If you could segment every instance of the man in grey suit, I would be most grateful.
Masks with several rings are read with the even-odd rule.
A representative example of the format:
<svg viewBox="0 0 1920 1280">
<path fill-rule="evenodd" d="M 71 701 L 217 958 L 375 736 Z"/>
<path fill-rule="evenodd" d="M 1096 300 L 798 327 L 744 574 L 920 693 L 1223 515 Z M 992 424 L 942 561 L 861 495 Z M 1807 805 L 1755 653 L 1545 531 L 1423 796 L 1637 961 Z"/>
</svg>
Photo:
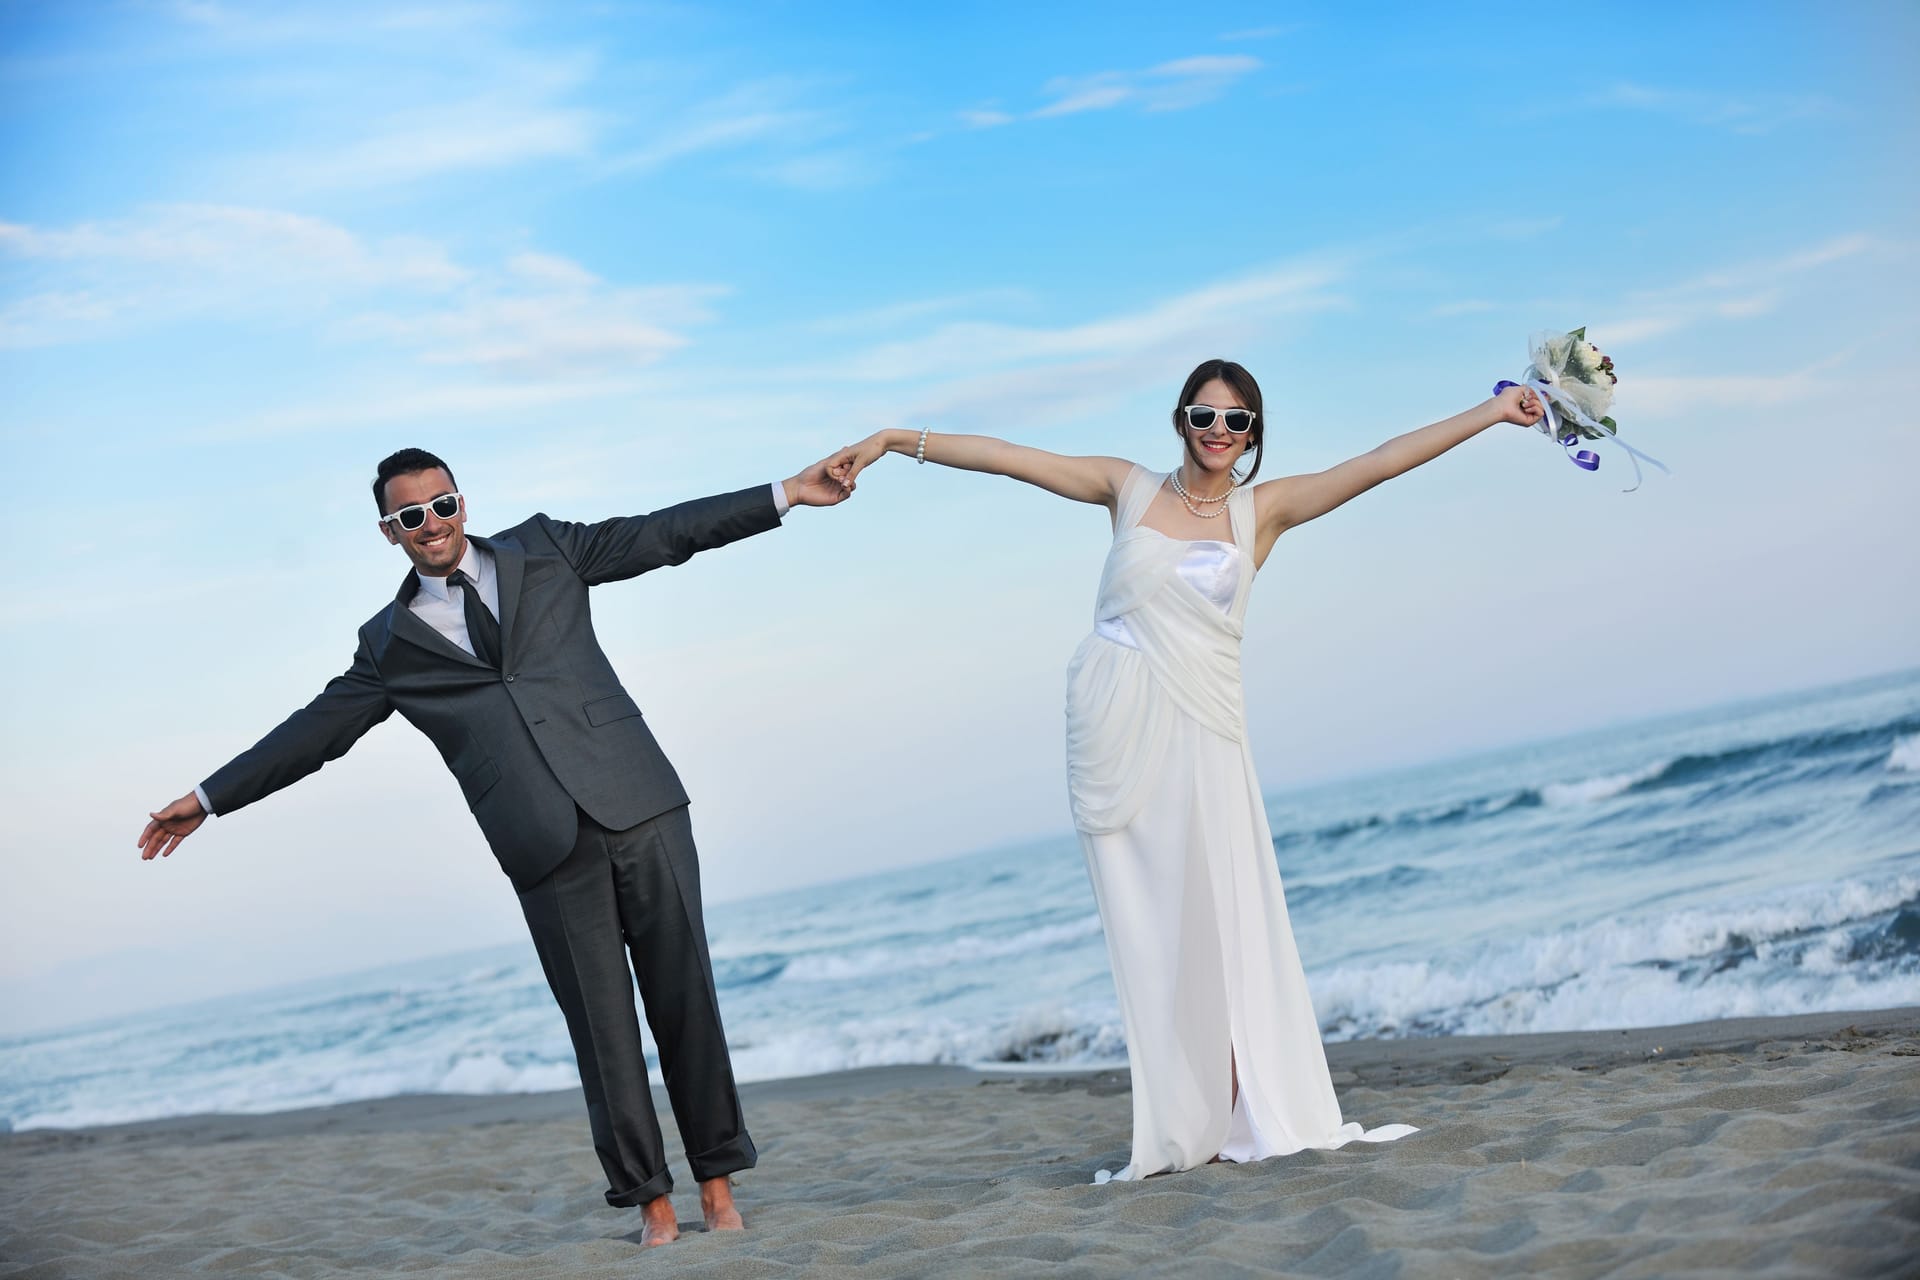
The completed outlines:
<svg viewBox="0 0 1920 1280">
<path fill-rule="evenodd" d="M 589 587 L 625 579 L 775 527 L 791 505 L 834 505 L 851 493 L 840 454 L 773 485 L 692 501 L 641 516 L 577 525 L 540 514 L 489 538 L 466 535 L 466 505 L 445 462 L 422 450 L 407 448 L 381 461 L 373 485 L 382 531 L 414 564 L 395 598 L 360 628 L 353 664 L 309 703 L 186 795 L 151 816 L 138 841 L 144 859 L 168 855 L 211 814 L 229 814 L 312 773 L 397 710 L 437 746 L 519 899 L 546 976 L 567 1021 L 611 1205 L 643 1207 L 645 1244 L 665 1244 L 678 1236 L 660 1130 L 653 1108 L 628 969 L 628 951 L 709 1229 L 740 1229 L 728 1176 L 757 1162 L 738 1103 L 707 950 L 687 794 L 596 640 L 589 613 Z"/>
</svg>

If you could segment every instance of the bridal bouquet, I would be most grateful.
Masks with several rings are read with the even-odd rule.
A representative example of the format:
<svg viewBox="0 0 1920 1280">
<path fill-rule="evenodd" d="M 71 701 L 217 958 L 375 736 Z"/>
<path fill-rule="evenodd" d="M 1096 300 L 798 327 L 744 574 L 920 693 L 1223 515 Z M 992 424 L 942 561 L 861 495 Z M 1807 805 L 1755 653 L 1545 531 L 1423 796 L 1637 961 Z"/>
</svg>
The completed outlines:
<svg viewBox="0 0 1920 1280">
<path fill-rule="evenodd" d="M 1495 385 L 1495 395 L 1509 386 L 1524 385 L 1539 393 L 1545 411 L 1536 429 L 1561 444 L 1574 464 L 1590 472 L 1598 469 L 1600 458 L 1593 450 L 1575 449 L 1580 440 L 1609 440 L 1625 451 L 1635 471 L 1636 483 L 1628 492 L 1638 488 L 1642 478 L 1637 460 L 1643 460 L 1667 474 L 1666 466 L 1618 439 L 1616 421 L 1608 414 L 1618 379 L 1612 360 L 1586 339 L 1585 326 L 1564 334 L 1537 332 L 1529 340 L 1531 362 L 1518 384 L 1505 380 Z"/>
</svg>

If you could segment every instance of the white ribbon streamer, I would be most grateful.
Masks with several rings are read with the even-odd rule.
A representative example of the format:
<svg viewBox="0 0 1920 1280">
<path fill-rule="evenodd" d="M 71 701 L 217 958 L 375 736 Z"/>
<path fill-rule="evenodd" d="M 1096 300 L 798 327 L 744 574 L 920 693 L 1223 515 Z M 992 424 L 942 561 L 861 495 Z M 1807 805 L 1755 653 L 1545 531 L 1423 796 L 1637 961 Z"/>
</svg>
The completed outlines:
<svg viewBox="0 0 1920 1280">
<path fill-rule="evenodd" d="M 1673 474 L 1664 463 L 1632 447 L 1618 437 L 1617 432 L 1589 416 L 1576 400 L 1556 384 L 1550 375 L 1543 374 L 1534 366 L 1530 365 L 1520 383 L 1542 394 L 1545 413 L 1537 428 L 1559 444 L 1565 433 L 1559 418 L 1563 416 L 1599 434 L 1587 438 L 1609 441 L 1617 445 L 1627 453 L 1635 474 L 1635 484 L 1622 492 L 1634 492 L 1644 479 L 1637 460 L 1643 460 L 1667 475 Z"/>
</svg>

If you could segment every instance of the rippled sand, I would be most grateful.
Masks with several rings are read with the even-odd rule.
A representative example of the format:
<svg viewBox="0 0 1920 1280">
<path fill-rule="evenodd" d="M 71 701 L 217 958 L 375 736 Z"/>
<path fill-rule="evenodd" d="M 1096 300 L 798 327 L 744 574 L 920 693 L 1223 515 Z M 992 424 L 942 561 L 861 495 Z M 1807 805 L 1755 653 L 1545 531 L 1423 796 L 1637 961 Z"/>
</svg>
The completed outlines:
<svg viewBox="0 0 1920 1280">
<path fill-rule="evenodd" d="M 1920 1008 L 1616 1032 L 1334 1045 L 1330 1054 L 1346 1114 L 1367 1124 L 1408 1121 L 1424 1131 L 1394 1144 L 1305 1153 L 1249 1166 L 1217 1166 L 1129 1185 L 1089 1186 L 1094 1171 L 1125 1163 L 1130 1103 L 1124 1074 L 984 1076 L 954 1068 L 891 1068 L 748 1087 L 745 1107 L 763 1159 L 737 1186 L 750 1229 L 744 1236 L 703 1234 L 690 1181 L 676 1195 L 687 1236 L 660 1251 L 638 1249 L 638 1213 L 606 1208 L 578 1095 L 397 1099 L 274 1116 L 193 1118 L 93 1130 L 0 1135 L 0 1276 L 405 1275 L 532 1277 L 1010 1274 L 1058 1275 L 1563 1276 L 1832 1276 L 1920 1274 Z"/>
</svg>

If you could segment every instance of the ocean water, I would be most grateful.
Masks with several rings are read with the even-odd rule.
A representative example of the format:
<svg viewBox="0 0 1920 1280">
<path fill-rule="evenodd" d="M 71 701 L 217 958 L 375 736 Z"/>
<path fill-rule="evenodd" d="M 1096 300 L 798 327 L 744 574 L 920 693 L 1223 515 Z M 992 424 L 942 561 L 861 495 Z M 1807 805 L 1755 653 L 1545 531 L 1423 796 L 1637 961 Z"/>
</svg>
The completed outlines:
<svg viewBox="0 0 1920 1280">
<path fill-rule="evenodd" d="M 1920 670 L 1268 797 L 1276 854 L 1323 1031 L 1328 1039 L 1568 1030 L 1920 1004 Z M 894 1063 L 1121 1064 L 1126 1052 L 1097 916 L 1075 838 L 1060 838 L 708 909 L 717 984 L 739 1077 L 754 1080 Z M 260 1112 L 413 1092 L 545 1091 L 578 1082 L 565 1032 L 528 943 L 519 943 L 58 1031 L 0 1038 L 0 1124 L 14 1129 L 86 1125 L 209 1111 Z"/>
</svg>

